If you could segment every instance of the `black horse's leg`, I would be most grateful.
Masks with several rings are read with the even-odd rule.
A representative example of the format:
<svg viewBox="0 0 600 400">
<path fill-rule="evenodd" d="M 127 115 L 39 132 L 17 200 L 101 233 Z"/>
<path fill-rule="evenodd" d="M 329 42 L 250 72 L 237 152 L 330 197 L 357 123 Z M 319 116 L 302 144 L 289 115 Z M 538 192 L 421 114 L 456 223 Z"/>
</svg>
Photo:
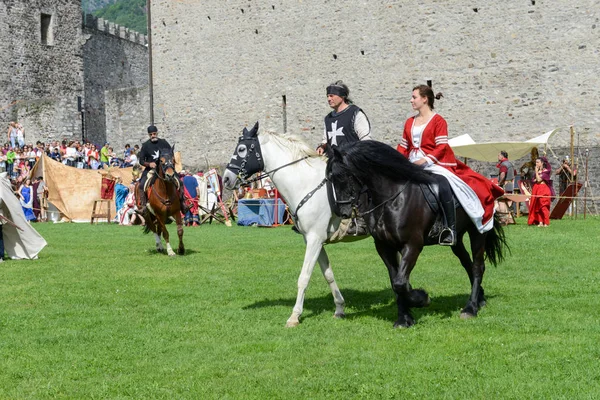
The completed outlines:
<svg viewBox="0 0 600 400">
<path fill-rule="evenodd" d="M 414 325 L 414 320 L 410 312 L 410 306 L 422 306 L 428 303 L 428 297 L 425 291 L 419 290 L 413 290 L 410 285 L 409 280 L 410 273 L 416 262 L 416 259 L 420 253 L 419 249 L 413 246 L 406 245 L 403 249 L 403 256 L 399 263 L 397 248 L 376 239 L 375 243 L 377 251 L 387 267 L 393 289 L 396 295 L 396 299 L 398 311 L 398 318 L 394 325 L 395 328 L 400 327 L 409 327 Z"/>
<path fill-rule="evenodd" d="M 467 303 L 461 312 L 461 318 L 468 318 L 477 316 L 479 308 L 486 304 L 482 286 L 482 281 L 485 268 L 484 260 L 485 254 L 485 234 L 482 234 L 474 230 L 469 233 L 471 241 L 471 249 L 473 257 L 473 261 L 471 264 L 471 270 L 467 270 L 471 283 L 471 294 Z"/>
<path fill-rule="evenodd" d="M 471 286 L 473 285 L 473 276 L 472 265 L 473 263 L 469 254 L 464 245 L 463 238 L 464 240 L 464 231 L 458 235 L 458 236 L 456 245 L 451 247 L 454 254 L 459 260 L 461 264 L 467 273 L 468 275 Z"/>
</svg>

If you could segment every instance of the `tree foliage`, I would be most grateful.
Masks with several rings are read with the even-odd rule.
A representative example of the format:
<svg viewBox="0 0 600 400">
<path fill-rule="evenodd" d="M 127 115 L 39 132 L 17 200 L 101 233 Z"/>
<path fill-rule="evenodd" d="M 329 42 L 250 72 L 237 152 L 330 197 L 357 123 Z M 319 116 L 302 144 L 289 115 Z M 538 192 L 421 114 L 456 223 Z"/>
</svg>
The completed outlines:
<svg viewBox="0 0 600 400">
<path fill-rule="evenodd" d="M 93 12 L 94 15 L 117 24 L 147 35 L 146 0 L 117 0 L 117 1 Z"/>
</svg>

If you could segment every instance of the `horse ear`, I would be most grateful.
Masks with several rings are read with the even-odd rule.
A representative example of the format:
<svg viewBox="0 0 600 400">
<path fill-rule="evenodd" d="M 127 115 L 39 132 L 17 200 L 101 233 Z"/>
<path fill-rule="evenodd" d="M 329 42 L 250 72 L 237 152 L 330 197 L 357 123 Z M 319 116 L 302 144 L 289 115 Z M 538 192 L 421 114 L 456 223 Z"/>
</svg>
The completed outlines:
<svg viewBox="0 0 600 400">
<path fill-rule="evenodd" d="M 248 133 L 249 133 L 246 127 L 243 128 L 242 136 L 244 137 L 248 137 Z"/>
<path fill-rule="evenodd" d="M 173 155 L 175 152 L 175 144 L 173 144 L 171 148 Z"/>
<path fill-rule="evenodd" d="M 257 121 L 252 129 L 249 131 L 250 137 L 253 137 L 257 135 L 259 127 L 259 122 Z"/>
</svg>

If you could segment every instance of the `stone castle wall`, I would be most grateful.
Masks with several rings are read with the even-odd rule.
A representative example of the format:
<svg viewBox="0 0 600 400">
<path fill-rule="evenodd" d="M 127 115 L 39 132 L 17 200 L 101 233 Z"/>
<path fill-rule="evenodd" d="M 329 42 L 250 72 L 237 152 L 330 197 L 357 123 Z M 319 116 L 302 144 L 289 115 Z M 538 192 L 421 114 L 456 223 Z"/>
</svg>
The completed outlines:
<svg viewBox="0 0 600 400">
<path fill-rule="evenodd" d="M 2 143 L 6 140 L 6 126 L 10 120 L 17 120 L 24 126 L 26 143 L 34 143 L 38 140 L 55 139 L 72 136 L 81 137 L 81 121 L 77 105 L 79 96 L 83 96 L 83 72 L 80 0 L 0 0 L 0 120 L 2 124 Z M 42 14 L 49 16 L 48 37 L 46 43 L 42 43 Z"/>
<path fill-rule="evenodd" d="M 143 134 L 149 120 L 148 96 L 146 93 L 145 104 L 135 103 L 126 104 L 122 102 L 124 98 L 119 94 L 123 89 L 147 91 L 148 81 L 148 56 L 146 36 L 87 14 L 84 21 L 84 33 L 87 39 L 83 48 L 85 71 L 85 88 L 86 136 L 89 140 L 99 143 L 109 140 L 116 150 L 126 143 L 128 133 Z M 139 126 L 129 127 L 131 120 L 140 120 Z M 106 104 L 109 99 L 119 100 L 117 104 L 110 105 Z M 126 98 L 134 100 L 136 96 Z"/>
<path fill-rule="evenodd" d="M 107 131 L 106 120 L 117 121 L 122 117 L 126 122 L 132 116 L 125 114 L 107 116 L 105 112 L 106 92 L 135 87 L 147 92 L 148 76 L 147 37 L 119 26 L 88 15 L 82 19 L 81 0 L 0 0 L 0 115 L 1 129 L 5 133 L 9 121 L 16 120 L 24 125 L 27 143 L 34 143 L 38 140 L 80 140 L 84 138 L 100 143 L 111 138 L 112 131 Z M 121 104 L 121 113 L 148 114 L 147 99 L 145 104 Z M 48 16 L 50 22 L 44 44 L 42 35 L 44 20 Z M 143 133 L 149 117 L 135 129 Z M 85 111 L 85 132 L 82 128 L 82 116 L 80 105 Z"/>
<path fill-rule="evenodd" d="M 315 145 L 321 140 L 323 116 L 329 111 L 325 96 L 325 86 L 340 78 L 348 84 L 355 102 L 365 110 L 371 122 L 373 138 L 392 144 L 399 140 L 403 123 L 411 113 L 409 98 L 413 86 L 431 80 L 435 91 L 445 93 L 435 107 L 448 121 L 451 138 L 468 132 L 476 141 L 500 141 L 529 139 L 557 127 L 566 127 L 551 140 L 554 147 L 569 146 L 568 125 L 573 124 L 580 134 L 582 147 L 598 145 L 599 133 L 600 78 L 597 69 L 600 46 L 599 24 L 600 4 L 596 0 L 566 1 L 523 0 L 506 2 L 477 1 L 470 3 L 458 0 L 409 2 L 397 1 L 337 2 L 320 0 L 286 1 L 205 1 L 200 8 L 196 3 L 158 0 L 152 2 L 152 33 L 156 122 L 166 138 L 183 144 L 183 160 L 190 165 L 203 166 L 205 156 L 213 163 L 226 163 L 243 127 L 259 121 L 263 129 L 297 134 Z"/>
<path fill-rule="evenodd" d="M 121 154 L 125 144 L 130 144 L 132 148 L 136 144 L 140 145 L 148 138 L 146 129 L 149 123 L 149 92 L 147 86 L 142 88 L 134 87 L 112 90 L 105 92 L 105 102 L 106 124 L 107 138 L 114 150 L 119 154 Z"/>
</svg>

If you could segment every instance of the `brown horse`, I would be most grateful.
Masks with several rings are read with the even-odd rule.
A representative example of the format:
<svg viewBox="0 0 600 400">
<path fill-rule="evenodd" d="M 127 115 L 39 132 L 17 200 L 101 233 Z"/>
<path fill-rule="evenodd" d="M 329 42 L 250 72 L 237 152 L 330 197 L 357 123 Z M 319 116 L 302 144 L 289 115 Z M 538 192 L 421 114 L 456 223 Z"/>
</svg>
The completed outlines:
<svg viewBox="0 0 600 400">
<path fill-rule="evenodd" d="M 158 252 L 164 252 L 160 234 L 166 242 L 166 251 L 169 256 L 176 256 L 169 242 L 169 233 L 165 225 L 170 217 L 174 218 L 177 226 L 177 232 L 179 240 L 178 254 L 182 256 L 185 252 L 183 241 L 183 227 L 181 215 L 181 207 L 178 187 L 180 184 L 174 168 L 173 154 L 170 150 L 162 152 L 159 157 L 154 176 L 147 179 L 151 180 L 147 195 L 147 206 L 144 216 L 145 220 L 144 233 L 155 232 L 156 248 Z"/>
</svg>

